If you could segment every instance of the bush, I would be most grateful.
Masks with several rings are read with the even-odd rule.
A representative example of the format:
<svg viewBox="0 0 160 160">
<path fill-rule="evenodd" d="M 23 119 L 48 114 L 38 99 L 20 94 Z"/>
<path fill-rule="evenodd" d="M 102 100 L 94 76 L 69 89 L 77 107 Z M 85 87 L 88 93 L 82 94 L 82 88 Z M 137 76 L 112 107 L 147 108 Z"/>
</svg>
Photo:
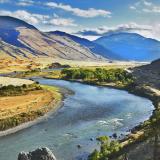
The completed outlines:
<svg viewBox="0 0 160 160">
<path fill-rule="evenodd" d="M 100 158 L 100 154 L 97 150 L 93 150 L 95 151 L 90 155 L 89 154 L 88 160 L 98 160 Z"/>
<path fill-rule="evenodd" d="M 97 140 L 101 142 L 101 145 L 99 153 L 96 149 L 88 158 L 88 160 L 108 160 L 109 157 L 114 154 L 118 152 L 121 148 L 121 147 L 118 141 L 114 141 L 110 140 L 110 138 L 106 136 L 101 136 L 103 137 L 98 137 Z"/>
<path fill-rule="evenodd" d="M 131 74 L 130 74 L 126 71 L 122 69 L 111 69 L 107 70 L 102 68 L 96 68 L 95 70 L 87 69 L 83 69 L 79 68 L 81 69 L 63 69 L 61 72 L 61 73 L 65 79 L 78 79 L 90 81 L 107 82 L 105 83 L 114 82 L 118 84 L 118 85 L 127 84 L 133 83 L 133 78 Z"/>
<path fill-rule="evenodd" d="M 3 96 L 13 96 L 24 95 L 28 93 L 30 91 L 37 90 L 41 90 L 42 88 L 37 84 L 36 83 L 28 85 L 24 84 L 21 86 L 16 86 L 10 85 L 1 87 L 0 90 L 0 94 L 1 98 Z"/>
</svg>

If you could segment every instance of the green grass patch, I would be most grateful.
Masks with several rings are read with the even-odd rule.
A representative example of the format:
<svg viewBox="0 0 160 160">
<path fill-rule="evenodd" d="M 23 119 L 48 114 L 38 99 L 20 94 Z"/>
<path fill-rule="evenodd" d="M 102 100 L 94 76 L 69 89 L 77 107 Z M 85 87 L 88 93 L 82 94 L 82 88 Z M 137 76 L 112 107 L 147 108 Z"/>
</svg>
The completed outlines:
<svg viewBox="0 0 160 160">
<path fill-rule="evenodd" d="M 56 101 L 60 101 L 62 99 L 62 95 L 60 91 L 60 88 L 54 86 L 44 85 L 40 85 L 42 88 L 47 90 L 53 93 L 56 100 Z"/>
</svg>

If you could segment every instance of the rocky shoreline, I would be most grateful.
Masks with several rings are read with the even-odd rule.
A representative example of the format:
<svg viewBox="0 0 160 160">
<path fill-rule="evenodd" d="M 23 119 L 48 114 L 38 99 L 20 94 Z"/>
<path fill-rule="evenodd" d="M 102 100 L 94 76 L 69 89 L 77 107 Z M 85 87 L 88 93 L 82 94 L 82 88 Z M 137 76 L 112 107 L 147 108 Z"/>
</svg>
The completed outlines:
<svg viewBox="0 0 160 160">
<path fill-rule="evenodd" d="M 18 160 L 56 160 L 56 158 L 52 152 L 49 148 L 45 147 L 46 148 L 39 148 L 31 152 L 23 152 L 19 153 L 18 158 Z"/>
<path fill-rule="evenodd" d="M 154 114 L 155 112 L 160 110 L 160 92 L 156 92 L 159 90 L 148 86 L 138 86 L 140 85 L 135 86 L 125 87 L 121 87 L 111 84 L 101 84 L 90 82 L 78 80 L 68 80 L 68 78 L 67 81 L 76 82 L 84 84 L 86 84 L 98 86 L 108 87 L 121 90 L 126 90 L 128 92 L 137 96 L 140 96 L 151 100 L 155 108 L 153 111 L 153 112 L 149 119 L 144 122 L 143 122 L 137 126 L 131 129 L 130 134 L 128 135 L 124 138 L 120 140 L 119 140 L 121 144 L 123 149 L 120 152 L 120 153 L 131 147 L 133 145 L 143 140 L 144 130 L 144 123 L 146 123 L 151 120 L 154 116 Z M 43 77 L 49 79 L 54 79 L 58 80 L 58 78 Z M 117 154 L 112 157 L 115 157 L 117 155 L 119 155 L 119 153 L 117 153 Z M 130 144 L 129 141 L 132 141 Z M 62 80 L 66 80 L 66 79 L 62 79 Z M 137 137 L 136 139 L 134 138 Z"/>
</svg>

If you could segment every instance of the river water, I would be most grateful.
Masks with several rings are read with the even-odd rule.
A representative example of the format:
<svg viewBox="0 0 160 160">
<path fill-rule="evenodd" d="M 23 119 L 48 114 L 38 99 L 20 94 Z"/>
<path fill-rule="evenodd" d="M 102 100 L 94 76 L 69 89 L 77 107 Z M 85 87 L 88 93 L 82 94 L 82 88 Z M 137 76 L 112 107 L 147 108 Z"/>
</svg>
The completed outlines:
<svg viewBox="0 0 160 160">
<path fill-rule="evenodd" d="M 17 156 L 20 151 L 28 151 L 33 150 L 39 147 L 49 147 L 54 153 L 58 160 L 85 160 L 87 155 L 100 145 L 98 143 L 95 139 L 99 136 L 106 135 L 110 136 L 114 133 L 121 134 L 127 134 L 127 131 L 135 126 L 141 122 L 149 118 L 154 108 L 151 101 L 147 99 L 130 94 L 128 92 L 120 90 L 103 87 L 92 86 L 78 83 L 74 82 L 70 82 L 61 80 L 54 80 L 39 78 L 34 80 L 38 81 L 42 84 L 53 85 L 58 86 L 72 90 L 76 94 L 67 96 L 64 100 L 64 106 L 60 108 L 57 112 L 42 122 L 27 129 L 22 130 L 17 133 L 4 137 L 0 138 L 0 160 L 17 160 Z M 82 146 L 78 149 L 77 145 Z"/>
</svg>

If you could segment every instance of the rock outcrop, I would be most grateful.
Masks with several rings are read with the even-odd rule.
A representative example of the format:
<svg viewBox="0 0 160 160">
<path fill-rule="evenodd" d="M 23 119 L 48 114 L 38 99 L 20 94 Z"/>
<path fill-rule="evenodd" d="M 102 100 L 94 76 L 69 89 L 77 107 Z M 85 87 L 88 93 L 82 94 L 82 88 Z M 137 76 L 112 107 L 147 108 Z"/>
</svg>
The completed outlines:
<svg viewBox="0 0 160 160">
<path fill-rule="evenodd" d="M 56 63 L 52 63 L 49 67 L 49 69 L 53 69 L 58 68 L 56 69 L 61 68 L 70 68 L 70 66 L 68 65 L 63 65 L 57 62 Z"/>
<path fill-rule="evenodd" d="M 29 153 L 23 152 L 19 153 L 18 158 L 18 160 L 56 160 L 55 156 L 54 155 L 51 151 L 50 149 L 46 148 L 39 148 L 35 150 L 36 151 L 28 152 Z"/>
</svg>

